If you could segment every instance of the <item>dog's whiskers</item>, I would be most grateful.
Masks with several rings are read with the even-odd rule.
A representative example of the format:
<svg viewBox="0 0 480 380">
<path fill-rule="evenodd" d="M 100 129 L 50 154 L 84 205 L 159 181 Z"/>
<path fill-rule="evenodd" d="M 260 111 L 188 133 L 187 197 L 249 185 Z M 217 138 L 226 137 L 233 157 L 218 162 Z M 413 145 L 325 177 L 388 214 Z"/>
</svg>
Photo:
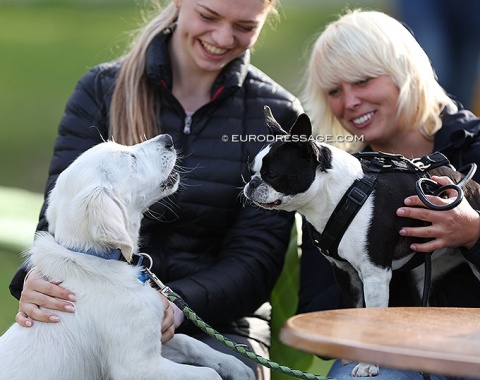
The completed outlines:
<svg viewBox="0 0 480 380">
<path fill-rule="evenodd" d="M 241 177 L 243 185 L 246 185 L 249 181 L 250 180 L 245 180 L 245 178 L 243 174 L 241 174 Z"/>
<path fill-rule="evenodd" d="M 171 199 L 167 197 L 157 202 L 156 204 L 162 206 L 166 210 L 162 212 L 153 210 L 150 208 L 145 212 L 145 216 L 147 216 L 155 220 L 162 222 L 168 222 L 179 218 L 179 216 L 175 210 L 179 208 L 177 204 Z M 167 210 L 174 217 L 167 217 Z"/>
</svg>

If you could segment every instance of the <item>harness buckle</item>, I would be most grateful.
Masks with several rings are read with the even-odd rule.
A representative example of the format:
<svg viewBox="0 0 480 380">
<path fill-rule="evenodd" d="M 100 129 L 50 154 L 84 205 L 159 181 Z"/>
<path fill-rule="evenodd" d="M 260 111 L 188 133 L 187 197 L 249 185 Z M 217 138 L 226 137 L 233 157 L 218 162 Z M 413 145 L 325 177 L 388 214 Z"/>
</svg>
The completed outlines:
<svg viewBox="0 0 480 380">
<path fill-rule="evenodd" d="M 362 190 L 356 187 L 353 187 L 347 196 L 351 201 L 360 206 L 365 202 L 369 195 Z"/>
</svg>

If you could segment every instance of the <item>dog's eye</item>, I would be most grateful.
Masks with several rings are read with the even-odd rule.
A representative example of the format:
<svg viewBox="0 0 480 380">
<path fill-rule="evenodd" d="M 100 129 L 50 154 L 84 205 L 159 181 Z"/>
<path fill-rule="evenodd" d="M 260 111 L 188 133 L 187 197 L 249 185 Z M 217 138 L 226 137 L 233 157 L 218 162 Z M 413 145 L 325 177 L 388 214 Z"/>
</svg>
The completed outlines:
<svg viewBox="0 0 480 380">
<path fill-rule="evenodd" d="M 132 153 L 130 153 L 129 156 L 129 165 L 131 166 L 132 170 L 136 171 L 137 169 L 137 158 L 136 154 Z"/>
<path fill-rule="evenodd" d="M 130 157 L 133 162 L 131 163 L 136 166 L 137 164 L 137 155 L 133 153 L 132 154 L 131 152 Z"/>
<path fill-rule="evenodd" d="M 262 174 L 261 175 L 264 180 L 275 180 L 279 178 L 280 177 L 276 174 L 270 171 L 264 171 L 260 173 Z"/>
<path fill-rule="evenodd" d="M 135 162 L 137 158 L 135 154 L 135 153 L 127 151 L 122 151 L 124 152 L 119 152 L 119 156 L 123 158 L 124 159 L 128 160 L 133 159 Z"/>
</svg>

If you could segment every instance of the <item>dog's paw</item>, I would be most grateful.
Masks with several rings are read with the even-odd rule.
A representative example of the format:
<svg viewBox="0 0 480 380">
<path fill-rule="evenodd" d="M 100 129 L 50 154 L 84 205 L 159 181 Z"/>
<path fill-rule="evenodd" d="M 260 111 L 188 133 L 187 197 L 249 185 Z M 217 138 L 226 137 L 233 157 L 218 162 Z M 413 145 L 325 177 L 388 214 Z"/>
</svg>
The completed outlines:
<svg viewBox="0 0 480 380">
<path fill-rule="evenodd" d="M 192 377 L 192 379 L 199 380 L 223 380 L 222 378 L 216 370 L 212 368 L 208 367 L 195 367 L 195 377 Z"/>
<path fill-rule="evenodd" d="M 370 377 L 378 375 L 379 371 L 379 369 L 378 365 L 369 364 L 363 363 L 358 363 L 353 369 L 351 373 L 351 376 L 356 377 Z"/>
<path fill-rule="evenodd" d="M 255 380 L 256 376 L 252 370 L 240 360 L 232 356 L 225 360 L 219 363 L 218 371 L 223 380 Z"/>
</svg>

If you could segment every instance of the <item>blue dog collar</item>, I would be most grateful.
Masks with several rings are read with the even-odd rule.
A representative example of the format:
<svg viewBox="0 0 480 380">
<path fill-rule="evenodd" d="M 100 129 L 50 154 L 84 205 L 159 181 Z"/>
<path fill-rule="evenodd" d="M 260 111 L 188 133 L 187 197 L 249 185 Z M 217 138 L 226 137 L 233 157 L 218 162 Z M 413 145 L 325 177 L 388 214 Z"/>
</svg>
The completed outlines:
<svg viewBox="0 0 480 380">
<path fill-rule="evenodd" d="M 122 254 L 121 249 L 118 248 L 107 251 L 99 252 L 90 249 L 88 250 L 83 250 L 67 248 L 70 250 L 74 252 L 82 253 L 101 258 L 108 260 L 114 260 L 118 261 L 122 258 Z"/>
<path fill-rule="evenodd" d="M 123 259 L 122 251 L 118 248 L 107 251 L 101 252 L 97 252 L 93 250 L 82 250 L 74 249 L 76 250 L 70 249 L 70 250 L 75 252 L 82 253 L 108 260 L 112 260 L 119 261 Z M 143 269 L 139 271 L 137 278 L 144 286 L 148 279 L 148 275 L 143 268 Z M 134 265 L 141 268 L 143 260 L 143 255 L 134 255 L 139 257 L 138 262 Z"/>
</svg>

